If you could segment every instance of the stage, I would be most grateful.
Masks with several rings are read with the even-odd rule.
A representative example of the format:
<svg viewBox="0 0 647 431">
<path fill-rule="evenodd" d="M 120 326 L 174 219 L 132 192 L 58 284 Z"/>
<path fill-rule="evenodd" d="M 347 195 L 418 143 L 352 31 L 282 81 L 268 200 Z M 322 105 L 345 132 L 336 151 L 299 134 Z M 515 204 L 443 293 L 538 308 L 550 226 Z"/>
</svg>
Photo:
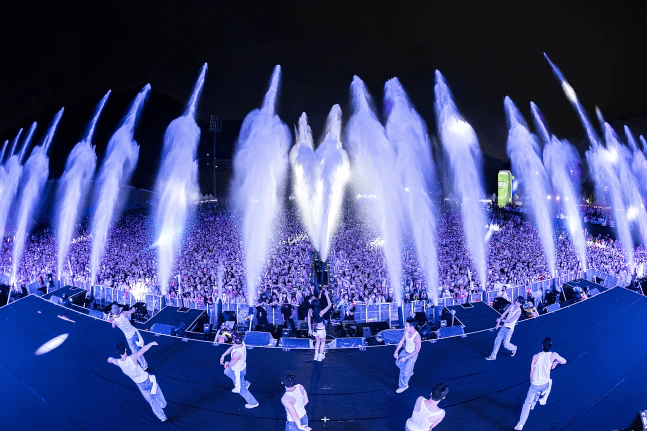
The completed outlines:
<svg viewBox="0 0 647 431">
<path fill-rule="evenodd" d="M 553 388 L 546 406 L 539 405 L 531 412 L 525 430 L 610 430 L 627 427 L 638 411 L 647 407 L 647 297 L 616 287 L 583 302 L 518 324 L 511 340 L 519 349 L 514 359 L 503 347 L 494 363 L 484 359 L 491 351 L 495 335 L 489 328 L 467 336 L 424 342 L 408 390 L 396 395 L 398 368 L 394 365 L 393 346 L 330 350 L 323 362 L 313 362 L 313 350 L 283 352 L 281 348 L 255 348 L 248 351 L 247 379 L 260 406 L 248 411 L 241 396 L 231 393 L 232 384 L 217 361 L 228 346 L 141 332 L 146 341 L 159 342 L 146 355 L 150 373 L 156 375 L 167 401 L 168 422 L 160 423 L 134 383 L 106 359 L 115 356 L 114 344 L 125 340 L 122 332 L 104 321 L 69 310 L 32 295 L 0 309 L 0 395 L 0 427 L 3 431 L 33 429 L 78 430 L 151 429 L 197 430 L 206 428 L 284 430 L 286 413 L 280 401 L 283 390 L 278 375 L 290 368 L 308 391 L 310 402 L 306 407 L 312 430 L 402 430 L 418 396 L 428 396 L 435 383 L 444 382 L 451 391 L 441 405 L 448 414 L 437 430 L 499 430 L 514 428 L 529 386 L 529 372 L 532 355 L 540 351 L 542 338 L 552 336 L 556 351 L 569 361 L 552 372 Z M 45 342 L 63 334 L 69 334 L 66 340 L 51 352 L 38 356 L 33 353 Z"/>
</svg>

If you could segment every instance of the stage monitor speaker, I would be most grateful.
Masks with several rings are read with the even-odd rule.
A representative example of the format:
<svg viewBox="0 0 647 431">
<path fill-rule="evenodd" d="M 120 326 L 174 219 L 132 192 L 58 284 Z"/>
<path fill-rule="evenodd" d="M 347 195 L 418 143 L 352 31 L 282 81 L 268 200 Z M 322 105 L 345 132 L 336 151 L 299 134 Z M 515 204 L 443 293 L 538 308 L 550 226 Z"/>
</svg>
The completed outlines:
<svg viewBox="0 0 647 431">
<path fill-rule="evenodd" d="M 439 338 L 445 338 L 464 334 L 464 328 L 461 326 L 452 326 L 450 327 L 440 328 L 437 332 L 438 339 Z"/>
<path fill-rule="evenodd" d="M 290 337 L 290 329 L 288 328 L 284 328 L 283 327 L 281 336 L 286 338 Z"/>
<path fill-rule="evenodd" d="M 361 347 L 366 346 L 366 339 L 363 337 L 348 337 L 344 338 L 338 338 L 334 340 L 333 344 L 333 348 L 357 348 Z"/>
<path fill-rule="evenodd" d="M 627 431 L 643 431 L 647 430 L 647 410 L 639 412 L 631 424 L 626 430 Z"/>
<path fill-rule="evenodd" d="M 594 296 L 598 295 L 600 293 L 598 289 L 599 288 L 594 288 L 589 290 L 589 294 L 591 297 Z"/>
<path fill-rule="evenodd" d="M 428 320 L 427 316 L 425 312 L 416 312 L 415 315 L 415 319 L 418 323 L 420 326 L 424 326 L 427 322 Z"/>
<path fill-rule="evenodd" d="M 174 329 L 175 328 L 171 325 L 159 323 L 154 323 L 156 324 L 153 324 L 151 328 L 150 327 L 151 332 L 158 334 L 171 335 L 173 335 Z"/>
<path fill-rule="evenodd" d="M 266 332 L 252 331 L 247 331 L 244 336 L 244 343 L 248 346 L 270 347 L 275 345 L 275 341 L 272 337 L 270 333 Z"/>
<path fill-rule="evenodd" d="M 369 338 L 371 335 L 371 328 L 369 327 L 364 326 L 363 328 L 362 326 L 362 336 L 365 338 Z"/>
<path fill-rule="evenodd" d="M 555 304 L 551 304 L 545 307 L 546 312 L 552 312 L 556 311 L 560 309 L 560 304 L 558 303 L 553 303 Z"/>
<path fill-rule="evenodd" d="M 205 323 L 203 329 L 204 334 L 206 335 L 210 335 L 211 331 L 211 325 L 209 323 Z"/>
<path fill-rule="evenodd" d="M 440 328 L 446 328 L 447 326 L 447 320 L 440 320 Z"/>
<path fill-rule="evenodd" d="M 55 304 L 61 304 L 61 298 L 55 295 L 53 295 L 50 297 L 50 301 Z"/>
<path fill-rule="evenodd" d="M 388 330 L 384 330 L 378 333 L 375 337 L 379 340 L 383 340 L 385 344 L 392 345 L 397 345 L 401 341 L 404 334 L 404 329 L 389 329 Z"/>
<path fill-rule="evenodd" d="M 510 306 L 510 302 L 504 298 L 502 297 L 498 297 L 494 299 L 492 307 L 500 314 L 504 314 L 502 313 Z"/>
<path fill-rule="evenodd" d="M 309 349 L 313 348 L 313 344 L 311 339 L 307 338 L 288 338 L 282 337 L 279 341 L 279 347 L 286 349 Z"/>
</svg>

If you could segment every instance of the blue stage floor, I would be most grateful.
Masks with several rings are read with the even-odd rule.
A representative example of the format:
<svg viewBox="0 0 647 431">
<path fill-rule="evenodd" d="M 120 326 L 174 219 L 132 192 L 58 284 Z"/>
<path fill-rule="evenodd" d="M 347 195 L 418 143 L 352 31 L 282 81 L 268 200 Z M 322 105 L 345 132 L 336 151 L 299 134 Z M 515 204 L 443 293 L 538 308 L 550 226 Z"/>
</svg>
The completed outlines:
<svg viewBox="0 0 647 431">
<path fill-rule="evenodd" d="M 286 413 L 279 400 L 283 391 L 279 381 L 281 371 L 293 369 L 311 397 L 306 408 L 313 430 L 403 430 L 418 395 L 428 396 L 432 386 L 441 381 L 450 387 L 449 397 L 440 404 L 448 414 L 438 430 L 501 430 L 514 428 L 527 391 L 531 357 L 539 351 L 542 338 L 553 336 L 556 350 L 569 361 L 552 372 L 554 386 L 546 406 L 538 405 L 531 413 L 525 430 L 610 430 L 627 427 L 638 411 L 647 408 L 647 298 L 617 287 L 569 308 L 518 323 L 511 341 L 520 347 L 515 358 L 502 348 L 495 363 L 483 360 L 490 353 L 496 333 L 488 331 L 423 344 L 408 391 L 396 395 L 398 371 L 394 364 L 393 346 L 368 347 L 364 352 L 354 349 L 330 351 L 323 363 L 312 361 L 312 350 L 284 352 L 277 348 L 257 348 L 248 351 L 248 380 L 260 406 L 252 410 L 245 409 L 242 397 L 231 393 L 231 381 L 225 377 L 217 361 L 227 346 L 142 333 L 146 341 L 159 341 L 146 355 L 151 373 L 156 375 L 167 400 L 168 422 L 160 424 L 134 384 L 120 369 L 107 363 L 108 356 L 115 356 L 114 345 L 124 339 L 122 332 L 106 322 L 65 309 L 32 295 L 0 309 L 0 428 L 4 431 L 41 429 L 64 430 L 166 429 L 185 430 L 211 429 L 262 430 L 284 430 Z M 51 352 L 37 357 L 34 353 L 43 343 L 62 334 L 69 334 L 66 342 Z"/>
</svg>

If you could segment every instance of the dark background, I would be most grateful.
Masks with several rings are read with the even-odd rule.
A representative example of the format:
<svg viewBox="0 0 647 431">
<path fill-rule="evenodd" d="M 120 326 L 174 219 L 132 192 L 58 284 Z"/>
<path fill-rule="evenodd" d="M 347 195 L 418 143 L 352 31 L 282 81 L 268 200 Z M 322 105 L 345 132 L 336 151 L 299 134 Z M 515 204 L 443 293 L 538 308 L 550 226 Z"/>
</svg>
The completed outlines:
<svg viewBox="0 0 647 431">
<path fill-rule="evenodd" d="M 283 76 L 278 113 L 292 129 L 302 111 L 308 114 L 315 138 L 321 133 L 326 116 L 333 104 L 339 103 L 348 119 L 349 87 L 354 74 L 363 79 L 380 108 L 385 80 L 397 75 L 432 134 L 436 132 L 433 107 L 434 70 L 441 70 L 452 89 L 458 107 L 477 132 L 485 158 L 486 191 L 494 191 L 496 170 L 509 166 L 505 150 L 506 130 L 502 99 L 508 94 L 528 118 L 531 99 L 541 108 L 553 133 L 576 141 L 581 152 L 589 145 L 579 138 L 582 130 L 577 117 L 565 98 L 541 53 L 546 52 L 567 77 L 591 117 L 597 104 L 610 124 L 629 122 L 638 132 L 645 130 L 647 83 L 643 61 L 647 29 L 647 6 L 643 1 L 615 4 L 534 2 L 525 5 L 455 2 L 450 6 L 429 2 L 412 3 L 350 2 L 296 2 L 276 4 L 269 2 L 118 2 L 106 4 L 52 2 L 40 5 L 23 3 L 4 9 L 0 25 L 2 45 L 0 69 L 0 140 L 12 139 L 19 127 L 28 127 L 34 119 L 40 121 L 34 142 L 39 143 L 52 116 L 63 105 L 66 109 L 51 150 L 50 178 L 60 178 L 69 149 L 83 136 L 96 104 L 107 90 L 113 90 L 94 137 L 100 164 L 108 140 L 135 94 L 148 82 L 153 88 L 135 135 L 141 147 L 138 168 L 131 183 L 136 187 L 152 189 L 158 165 L 163 133 L 169 122 L 182 113 L 202 64 L 207 61 L 209 69 L 197 116 L 203 131 L 199 152 L 202 193 L 212 191 L 211 170 L 213 135 L 207 132 L 209 114 L 221 114 L 225 122 L 216 154 L 225 178 L 242 118 L 261 104 L 274 65 L 282 64 Z"/>
</svg>

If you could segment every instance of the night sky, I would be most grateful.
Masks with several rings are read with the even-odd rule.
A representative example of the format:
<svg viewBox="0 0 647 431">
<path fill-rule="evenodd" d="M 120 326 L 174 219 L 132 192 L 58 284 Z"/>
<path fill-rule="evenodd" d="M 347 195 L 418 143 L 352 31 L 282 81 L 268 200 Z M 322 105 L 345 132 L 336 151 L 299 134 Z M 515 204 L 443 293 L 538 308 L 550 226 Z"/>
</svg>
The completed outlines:
<svg viewBox="0 0 647 431">
<path fill-rule="evenodd" d="M 446 7 L 430 1 L 410 4 L 370 2 L 327 3 L 306 1 L 276 5 L 271 2 L 115 2 L 101 6 L 93 2 L 74 7 L 55 2 L 3 12 L 0 76 L 0 139 L 11 139 L 18 128 L 40 112 L 52 111 L 83 97 L 97 102 L 108 89 L 133 95 L 149 81 L 155 91 L 185 105 L 201 65 L 206 61 L 210 66 L 199 109 L 200 118 L 207 123 L 210 113 L 220 113 L 226 121 L 243 119 L 250 110 L 259 107 L 275 64 L 284 67 L 279 110 L 280 117 L 292 128 L 302 111 L 308 114 L 315 137 L 320 135 L 328 111 L 336 102 L 346 111 L 353 74 L 362 77 L 380 108 L 385 80 L 397 75 L 432 133 L 436 133 L 433 106 L 433 76 L 436 68 L 445 75 L 460 110 L 477 131 L 485 155 L 506 161 L 505 142 L 507 134 L 502 98 L 508 94 L 528 117 L 531 99 L 542 109 L 553 132 L 568 139 L 581 133 L 581 125 L 542 56 L 545 51 L 566 76 L 591 116 L 597 103 L 608 122 L 646 116 L 647 82 L 643 60 L 647 38 L 647 6 L 646 2 L 598 5 L 576 2 L 559 6 L 544 2 L 506 7 L 483 2 L 476 6 L 466 3 Z M 93 112 L 71 112 L 67 109 L 61 124 L 74 115 L 86 123 Z M 96 142 L 99 155 L 108 142 Z M 141 144 L 161 146 L 161 142 Z M 119 116 L 126 106 L 119 106 Z"/>
</svg>

